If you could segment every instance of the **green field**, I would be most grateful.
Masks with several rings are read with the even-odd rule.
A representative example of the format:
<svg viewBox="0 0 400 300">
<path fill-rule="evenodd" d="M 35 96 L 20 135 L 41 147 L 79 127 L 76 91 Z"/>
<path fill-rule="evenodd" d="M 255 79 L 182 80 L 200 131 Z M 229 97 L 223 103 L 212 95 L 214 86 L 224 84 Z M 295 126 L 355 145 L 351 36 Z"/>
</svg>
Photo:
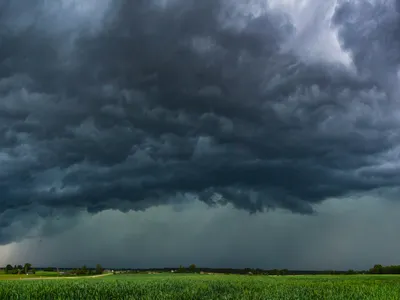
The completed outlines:
<svg viewBox="0 0 400 300">
<path fill-rule="evenodd" d="M 7 274 L 3 272 L 0 272 L 0 280 L 15 280 L 23 278 L 32 278 L 51 277 L 60 277 L 59 273 L 55 272 L 37 271 L 36 274 L 32 274 L 28 275 L 24 274 L 16 275 L 18 274 Z"/>
<path fill-rule="evenodd" d="M 61 279 L 65 277 L 71 277 L 69 276 L 78 277 L 90 277 L 93 275 L 81 275 L 77 276 L 71 275 L 65 274 L 67 275 L 61 275 L 57 272 L 43 271 L 37 271 L 36 274 L 31 274 L 27 275 L 23 273 L 18 275 L 19 274 L 7 274 L 3 272 L 0 272 L 0 281 L 5 280 L 17 280 L 24 279 L 22 280 L 45 278 L 43 279 L 52 278 L 59 278 Z"/>
<path fill-rule="evenodd" d="M 291 299 L 296 300 L 307 299 L 333 299 L 348 300 L 353 299 L 400 300 L 400 276 L 392 275 L 305 276 L 263 276 L 231 275 L 190 275 L 168 274 L 156 274 L 154 275 L 113 275 L 100 278 L 81 278 L 74 280 L 63 279 L 59 280 L 34 280 L 0 281 L 0 299 L 137 299 L 235 299 L 239 300 L 252 299 Z"/>
</svg>

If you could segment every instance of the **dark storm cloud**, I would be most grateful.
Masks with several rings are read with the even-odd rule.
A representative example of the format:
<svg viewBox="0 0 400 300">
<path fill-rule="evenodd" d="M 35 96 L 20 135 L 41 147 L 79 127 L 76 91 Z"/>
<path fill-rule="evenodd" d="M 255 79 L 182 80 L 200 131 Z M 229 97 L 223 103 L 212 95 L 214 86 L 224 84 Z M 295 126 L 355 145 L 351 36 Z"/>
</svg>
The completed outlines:
<svg viewBox="0 0 400 300">
<path fill-rule="evenodd" d="M 328 198 L 398 185 L 399 110 L 396 104 L 399 94 L 399 15 L 389 1 L 367 5 L 352 1 L 337 6 L 334 19 L 343 47 L 353 58 L 355 70 L 330 62 L 303 59 L 297 50 L 303 46 L 294 42 L 299 30 L 290 16 L 277 9 L 257 10 L 248 5 L 248 12 L 231 1 L 180 1 L 103 1 L 96 6 L 92 2 L 56 1 L 50 7 L 44 1 L 12 1 L 1 1 L 0 58 L 0 208 L 1 224 L 6 227 L 18 218 L 18 212 L 28 208 L 34 211 L 37 206 L 60 210 L 76 208 L 96 212 L 111 208 L 124 210 L 143 209 L 168 202 L 175 197 L 197 197 L 211 205 L 228 203 L 251 212 L 280 207 L 299 213 L 313 213 L 313 205 Z M 0 235 L 0 243 L 8 243 L 12 239 L 4 228 Z M 282 45 L 292 44 L 291 49 L 282 52 Z"/>
<path fill-rule="evenodd" d="M 228 205 L 211 209 L 199 201 L 190 201 L 186 200 L 182 203 L 150 208 L 144 212 L 132 211 L 125 213 L 114 211 L 105 211 L 91 216 L 87 213 L 76 214 L 72 220 L 41 220 L 39 227 L 49 237 L 35 238 L 32 233 L 29 240 L 6 246 L 0 246 L 0 264 L 18 264 L 29 260 L 35 267 L 52 265 L 62 268 L 82 265 L 93 266 L 100 262 L 106 268 L 156 268 L 195 264 L 200 267 L 213 267 L 244 268 L 249 267 L 270 269 L 279 268 L 318 270 L 346 270 L 350 268 L 358 270 L 366 270 L 378 262 L 385 265 L 397 264 L 400 242 L 397 237 L 400 221 L 398 214 L 400 202 L 389 202 L 382 206 L 382 199 L 375 196 L 356 197 L 326 200 L 318 206 L 318 215 L 311 217 L 302 216 L 278 210 L 272 213 L 252 215 Z M 61 233 L 58 230 L 71 225 L 76 226 Z M 388 241 L 392 241 L 390 247 L 381 247 Z M 375 236 L 372 244 L 370 236 Z M 75 247 L 78 239 L 80 247 Z"/>
</svg>

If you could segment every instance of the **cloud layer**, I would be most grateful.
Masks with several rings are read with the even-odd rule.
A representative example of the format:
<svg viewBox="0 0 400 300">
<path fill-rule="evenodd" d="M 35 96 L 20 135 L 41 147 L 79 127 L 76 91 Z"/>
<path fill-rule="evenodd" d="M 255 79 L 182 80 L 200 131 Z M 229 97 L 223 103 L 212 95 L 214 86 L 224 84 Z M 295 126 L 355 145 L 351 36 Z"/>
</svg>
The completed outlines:
<svg viewBox="0 0 400 300">
<path fill-rule="evenodd" d="M 46 237 L 32 237 L 21 242 L 0 247 L 0 265 L 31 263 L 36 267 L 77 267 L 85 264 L 92 267 L 99 263 L 108 268 L 151 268 L 187 266 L 193 263 L 201 267 L 254 268 L 312 270 L 367 270 L 377 263 L 385 265 L 398 264 L 398 255 L 400 248 L 397 229 L 400 225 L 398 214 L 400 203 L 394 201 L 383 206 L 379 197 L 364 197 L 357 199 L 330 199 L 318 205 L 318 216 L 309 217 L 279 210 L 266 214 L 250 215 L 244 211 L 235 209 L 230 205 L 211 209 L 201 201 L 187 201 L 183 204 L 167 205 L 150 208 L 144 212 L 136 211 L 125 213 L 107 210 L 92 216 L 87 213 L 79 213 L 74 219 L 45 220 L 41 223 L 36 233 L 43 232 Z M 68 230 L 54 235 L 54 228 L 66 226 L 68 221 L 72 224 Z"/>
<path fill-rule="evenodd" d="M 316 1 L 251 1 L 245 5 L 241 1 L 209 0 L 96 1 L 55 1 L 49 6 L 48 1 L 3 1 L 0 6 L 0 244 L 6 244 L 20 237 L 9 227 L 17 220 L 33 226 L 39 217 L 85 210 L 94 213 L 108 209 L 141 210 L 162 204 L 196 198 L 211 206 L 230 203 L 237 208 L 253 212 L 279 207 L 298 213 L 309 214 L 314 212 L 314 205 L 328 198 L 372 191 L 378 188 L 396 188 L 399 183 L 399 101 L 400 23 L 398 3 L 394 1 L 328 1 L 323 5 Z"/>
</svg>

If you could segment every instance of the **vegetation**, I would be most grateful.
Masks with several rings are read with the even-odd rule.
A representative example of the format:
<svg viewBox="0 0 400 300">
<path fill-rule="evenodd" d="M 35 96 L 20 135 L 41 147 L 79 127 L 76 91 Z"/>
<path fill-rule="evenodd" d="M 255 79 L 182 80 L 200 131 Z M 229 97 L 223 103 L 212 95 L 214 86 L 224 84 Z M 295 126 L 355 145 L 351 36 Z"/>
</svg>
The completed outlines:
<svg viewBox="0 0 400 300">
<path fill-rule="evenodd" d="M 185 267 L 181 265 L 176 271 L 178 273 L 194 273 L 198 271 L 195 264 L 191 264 L 188 268 L 185 268 Z"/>
<path fill-rule="evenodd" d="M 156 269 L 138 269 L 132 270 L 122 269 L 121 271 L 125 273 L 137 273 L 160 272 L 170 272 L 172 271 L 176 273 L 201 273 L 199 272 L 208 273 L 235 274 L 260 275 L 277 275 L 281 276 L 288 275 L 345 275 L 368 274 L 400 274 L 400 265 L 388 266 L 376 265 L 369 270 L 353 270 L 353 269 L 337 271 L 339 270 L 308 271 L 297 270 L 279 269 L 272 269 L 268 270 L 256 268 L 233 269 L 229 268 L 200 268 L 193 264 L 185 268 L 182 264 L 177 269 L 172 268 Z"/>
<path fill-rule="evenodd" d="M 48 277 L 71 276 L 83 276 L 98 275 L 103 274 L 104 270 L 102 266 L 98 263 L 94 269 L 88 268 L 84 266 L 80 268 L 71 269 L 63 272 L 59 272 L 58 268 L 51 267 L 43 268 L 42 270 L 38 271 L 35 270 L 30 263 L 26 263 L 23 268 L 22 265 L 18 265 L 13 266 L 9 264 L 4 268 L 4 275 L 10 275 L 6 278 L 12 278 L 13 275 L 18 275 L 29 274 Z"/>
<path fill-rule="evenodd" d="M 84 265 L 84 266 L 80 268 L 74 269 L 65 273 L 65 274 L 70 275 L 78 275 L 82 276 L 89 275 L 99 275 L 103 273 L 104 271 L 104 270 L 100 264 L 97 264 L 95 269 L 91 269 Z"/>
<path fill-rule="evenodd" d="M 371 274 L 400 274 L 400 265 L 384 266 L 378 264 L 371 268 L 369 272 Z"/>
<path fill-rule="evenodd" d="M 35 274 L 35 269 L 33 269 L 31 264 L 30 263 L 26 263 L 23 268 L 22 265 L 14 265 L 14 268 L 13 266 L 9 264 L 5 267 L 4 272 L 6 274 L 20 274 L 25 273 L 23 274 L 28 274 L 29 272 Z"/>
<path fill-rule="evenodd" d="M 103 273 L 104 271 L 104 270 L 100 264 L 97 264 L 96 266 L 95 273 L 98 274 L 98 275 Z"/>
<path fill-rule="evenodd" d="M 376 265 L 368 271 L 361 272 L 352 270 L 344 271 L 324 271 L 325 275 L 292 275 L 301 271 L 278 270 L 244 269 L 239 270 L 225 269 L 209 269 L 199 268 L 194 264 L 187 267 L 181 266 L 177 269 L 169 269 L 148 271 L 140 270 L 124 274 L 117 270 L 116 276 L 94 277 L 84 275 L 99 275 L 105 271 L 100 264 L 90 269 L 85 266 L 60 273 L 57 268 L 47 268 L 36 272 L 36 275 L 24 276 L 27 272 L 32 273 L 32 265 L 27 263 L 23 266 L 15 266 L 7 265 L 0 279 L 5 279 L 0 282 L 0 299 L 244 299 L 329 299 L 335 300 L 350 299 L 390 300 L 394 299 L 398 300 L 400 293 L 400 275 L 387 275 L 390 273 L 399 274 L 399 267 Z M 71 276 L 76 275 L 73 280 L 63 280 L 63 276 Z M 43 280 L 50 277 L 59 277 L 58 280 Z"/>
<path fill-rule="evenodd" d="M 47 280 L 27 281 L 23 280 L 9 281 L 0 281 L 0 299 L 61 299 L 65 300 L 72 299 L 205 299 L 296 299 L 300 300 L 325 299 L 339 300 L 343 299 L 398 300 L 400 293 L 400 276 L 392 275 L 371 275 L 337 276 L 324 275 L 316 276 L 259 276 L 179 274 L 169 274 L 165 273 L 153 275 L 126 275 L 108 276 L 96 279 L 56 280 Z"/>
</svg>

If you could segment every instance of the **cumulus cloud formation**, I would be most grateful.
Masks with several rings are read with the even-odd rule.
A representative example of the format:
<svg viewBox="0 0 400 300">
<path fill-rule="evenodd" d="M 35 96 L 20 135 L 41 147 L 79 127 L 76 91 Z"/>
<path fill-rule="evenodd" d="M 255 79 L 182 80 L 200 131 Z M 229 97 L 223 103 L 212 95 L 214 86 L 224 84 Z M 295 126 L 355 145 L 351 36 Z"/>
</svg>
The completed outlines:
<svg viewBox="0 0 400 300">
<path fill-rule="evenodd" d="M 189 199 L 198 199 L 211 206 L 230 204 L 236 208 L 256 213 L 271 208 L 283 208 L 295 213 L 312 214 L 316 204 L 328 198 L 372 191 L 381 188 L 396 188 L 400 182 L 398 174 L 400 142 L 398 131 L 399 123 L 400 39 L 400 21 L 398 1 L 295 1 L 171 0 L 134 1 L 120 0 L 95 0 L 14 1 L 0 0 L 0 244 L 7 244 L 24 236 L 11 229 L 16 220 L 29 220 L 28 227 L 54 212 L 73 215 L 80 211 L 95 213 L 109 209 L 125 211 L 142 210 L 159 205 Z"/>
</svg>

